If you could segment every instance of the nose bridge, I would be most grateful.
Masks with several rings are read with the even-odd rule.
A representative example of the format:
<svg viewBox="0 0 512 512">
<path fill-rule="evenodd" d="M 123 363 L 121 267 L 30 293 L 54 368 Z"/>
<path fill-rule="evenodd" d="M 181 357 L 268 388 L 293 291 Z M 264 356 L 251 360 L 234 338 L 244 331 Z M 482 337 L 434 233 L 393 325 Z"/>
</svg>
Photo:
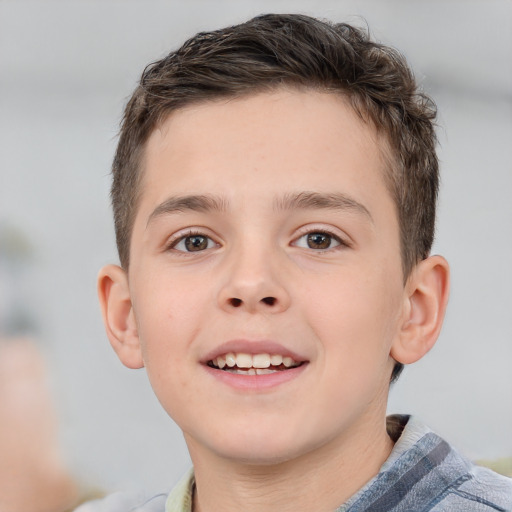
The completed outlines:
<svg viewBox="0 0 512 512">
<path fill-rule="evenodd" d="M 232 247 L 229 255 L 225 262 L 224 276 L 219 294 L 219 302 L 222 307 L 231 310 L 237 308 L 249 311 L 281 311 L 289 306 L 289 295 L 283 280 L 284 276 L 282 270 L 278 268 L 280 259 L 279 248 L 267 240 L 263 241 L 259 237 L 251 240 L 241 241 Z"/>
</svg>

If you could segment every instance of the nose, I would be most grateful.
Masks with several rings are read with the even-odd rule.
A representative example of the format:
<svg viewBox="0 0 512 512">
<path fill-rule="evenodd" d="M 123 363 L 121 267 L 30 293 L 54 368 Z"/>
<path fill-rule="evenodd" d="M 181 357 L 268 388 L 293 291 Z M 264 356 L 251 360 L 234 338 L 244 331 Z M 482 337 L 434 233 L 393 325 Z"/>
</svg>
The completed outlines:
<svg viewBox="0 0 512 512">
<path fill-rule="evenodd" d="M 250 251 L 246 250 L 233 254 L 229 261 L 225 262 L 224 278 L 218 296 L 219 306 L 230 313 L 238 310 L 253 313 L 276 313 L 285 311 L 290 306 L 290 295 L 284 283 L 285 273 L 283 268 L 279 268 L 278 257 L 273 257 L 270 251 Z"/>
</svg>

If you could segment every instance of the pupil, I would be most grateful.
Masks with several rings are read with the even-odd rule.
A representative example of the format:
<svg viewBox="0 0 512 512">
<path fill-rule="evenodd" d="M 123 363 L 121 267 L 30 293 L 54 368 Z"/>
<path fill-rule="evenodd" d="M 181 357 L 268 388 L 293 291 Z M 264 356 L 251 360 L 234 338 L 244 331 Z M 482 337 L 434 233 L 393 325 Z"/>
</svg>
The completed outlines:
<svg viewBox="0 0 512 512">
<path fill-rule="evenodd" d="M 185 245 L 188 251 L 198 251 L 206 249 L 207 247 L 208 241 L 207 243 L 207 238 L 203 236 L 190 236 L 185 239 Z"/>
<path fill-rule="evenodd" d="M 331 243 L 331 238 L 329 235 L 322 233 L 312 233 L 308 235 L 307 241 L 309 248 L 322 249 L 328 249 Z"/>
</svg>

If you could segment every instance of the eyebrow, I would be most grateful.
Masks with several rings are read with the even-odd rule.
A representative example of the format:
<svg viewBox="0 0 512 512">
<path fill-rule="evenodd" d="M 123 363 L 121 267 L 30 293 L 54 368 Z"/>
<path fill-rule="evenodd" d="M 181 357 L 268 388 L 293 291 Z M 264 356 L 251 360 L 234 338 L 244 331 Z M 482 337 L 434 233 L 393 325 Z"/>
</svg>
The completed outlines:
<svg viewBox="0 0 512 512">
<path fill-rule="evenodd" d="M 373 219 L 368 209 L 363 204 L 344 194 L 340 193 L 322 193 L 310 191 L 306 191 L 294 194 L 287 194 L 275 201 L 274 206 L 276 210 L 309 209 L 328 209 L 352 211 L 365 216 L 373 223 Z"/>
<path fill-rule="evenodd" d="M 364 215 L 373 223 L 373 219 L 369 211 L 364 205 L 344 194 L 340 193 L 323 193 L 308 191 L 303 192 L 286 194 L 282 197 L 274 200 L 274 209 L 278 211 L 284 211 L 298 209 L 308 210 L 329 209 L 352 211 Z M 156 207 L 148 217 L 147 226 L 155 218 L 164 215 L 189 211 L 202 212 L 224 212 L 228 210 L 228 201 L 223 197 L 207 194 L 201 195 L 191 195 L 170 197 Z"/>
<path fill-rule="evenodd" d="M 170 197 L 156 207 L 148 217 L 147 226 L 155 218 L 167 214 L 180 213 L 188 211 L 205 212 L 215 211 L 222 212 L 226 211 L 228 206 L 227 202 L 224 198 L 208 194 L 202 195 L 191 195 Z"/>
</svg>

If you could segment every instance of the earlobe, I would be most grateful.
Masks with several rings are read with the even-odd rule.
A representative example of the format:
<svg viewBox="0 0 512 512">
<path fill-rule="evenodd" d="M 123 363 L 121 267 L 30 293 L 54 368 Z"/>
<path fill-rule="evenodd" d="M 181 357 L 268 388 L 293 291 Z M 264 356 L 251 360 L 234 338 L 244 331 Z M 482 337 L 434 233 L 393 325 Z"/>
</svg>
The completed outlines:
<svg viewBox="0 0 512 512">
<path fill-rule="evenodd" d="M 98 276 L 98 294 L 105 328 L 110 342 L 122 363 L 129 368 L 140 368 L 144 366 L 139 338 L 132 305 L 126 272 L 121 267 L 114 265 L 109 265 L 102 268 Z"/>
<path fill-rule="evenodd" d="M 403 315 L 400 332 L 391 349 L 390 356 L 400 363 L 407 364 L 415 362 L 423 357 L 434 345 L 439 335 L 442 325 L 448 300 L 449 288 L 449 266 L 446 260 L 440 256 L 431 256 L 417 264 L 407 282 L 405 292 L 406 292 Z"/>
</svg>

